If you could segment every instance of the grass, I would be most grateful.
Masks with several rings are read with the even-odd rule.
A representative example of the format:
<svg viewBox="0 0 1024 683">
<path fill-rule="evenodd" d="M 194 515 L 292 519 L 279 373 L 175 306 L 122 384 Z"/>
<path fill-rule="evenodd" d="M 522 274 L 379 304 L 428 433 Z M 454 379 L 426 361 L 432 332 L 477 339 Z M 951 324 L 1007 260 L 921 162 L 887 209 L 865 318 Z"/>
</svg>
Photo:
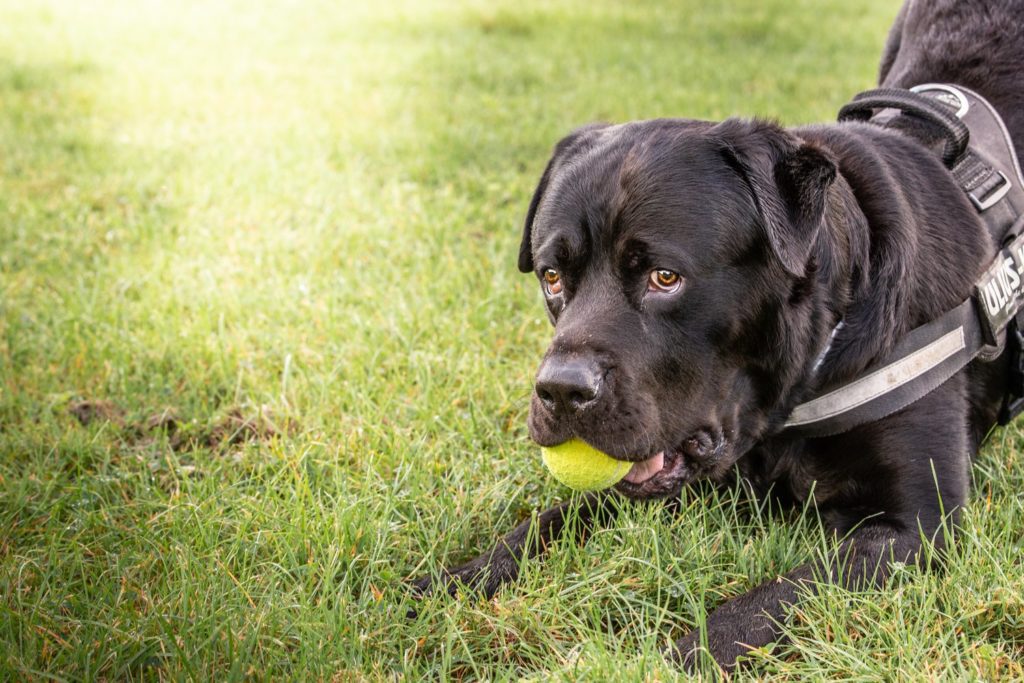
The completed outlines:
<svg viewBox="0 0 1024 683">
<path fill-rule="evenodd" d="M 550 335 L 534 282 L 514 269 L 521 218 L 551 146 L 562 134 L 587 121 L 679 116 L 767 115 L 792 123 L 829 120 L 851 94 L 870 86 L 895 2 L 747 0 L 743 2 L 517 2 L 93 3 L 0 2 L 0 679 L 465 679 L 660 680 L 676 676 L 657 653 L 724 599 L 830 549 L 812 514 L 781 516 L 747 500 L 739 489 L 709 496 L 686 493 L 679 516 L 635 506 L 583 548 L 562 544 L 495 599 L 429 600 L 411 621 L 403 581 L 485 550 L 500 531 L 568 494 L 546 475 L 523 429 L 532 373 Z M 975 494 L 946 573 L 900 570 L 889 591 L 854 594 L 828 587 L 794 613 L 790 643 L 772 655 L 759 652 L 739 678 L 880 680 L 1021 678 L 1024 641 L 1024 466 L 1019 428 L 997 432 L 975 466 Z"/>
</svg>

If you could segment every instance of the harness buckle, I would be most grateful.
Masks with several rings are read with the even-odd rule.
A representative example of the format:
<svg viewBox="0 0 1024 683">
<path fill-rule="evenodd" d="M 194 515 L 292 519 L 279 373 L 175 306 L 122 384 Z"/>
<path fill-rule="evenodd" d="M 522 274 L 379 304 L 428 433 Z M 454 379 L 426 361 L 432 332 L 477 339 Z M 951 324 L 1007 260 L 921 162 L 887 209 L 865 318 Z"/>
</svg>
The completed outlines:
<svg viewBox="0 0 1024 683">
<path fill-rule="evenodd" d="M 994 170 L 994 175 L 988 179 L 985 183 L 967 193 L 970 200 L 979 212 L 983 212 L 1000 201 L 1009 191 L 1011 187 L 1011 183 L 1003 172 L 998 170 Z"/>
</svg>

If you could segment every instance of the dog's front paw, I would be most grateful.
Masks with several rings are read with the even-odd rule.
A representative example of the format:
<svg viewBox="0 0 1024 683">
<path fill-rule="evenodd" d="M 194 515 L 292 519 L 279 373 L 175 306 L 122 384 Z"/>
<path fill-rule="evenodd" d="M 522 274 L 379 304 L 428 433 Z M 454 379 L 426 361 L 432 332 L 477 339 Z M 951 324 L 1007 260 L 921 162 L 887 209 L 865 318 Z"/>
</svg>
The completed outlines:
<svg viewBox="0 0 1024 683">
<path fill-rule="evenodd" d="M 421 598 L 443 592 L 453 597 L 461 591 L 471 591 L 482 595 L 487 598 L 492 597 L 503 583 L 513 578 L 502 564 L 493 562 L 489 564 L 486 557 L 482 556 L 452 569 L 443 569 L 436 575 L 423 576 L 409 584 L 415 597 Z M 413 619 L 416 615 L 415 610 L 409 610 L 407 616 Z"/>
<path fill-rule="evenodd" d="M 665 654 L 667 658 L 679 665 L 682 669 L 692 674 L 702 670 L 718 668 L 727 671 L 733 668 L 725 660 L 729 658 L 722 648 L 715 645 L 710 641 L 705 645 L 701 643 L 701 635 L 698 630 L 694 630 L 674 643 Z"/>
<path fill-rule="evenodd" d="M 426 597 L 434 594 L 439 586 L 444 586 L 449 594 L 454 596 L 458 586 L 457 582 L 449 579 L 450 575 L 446 570 L 442 570 L 441 576 L 427 575 L 408 583 L 410 589 L 413 597 L 418 601 Z M 406 614 L 406 619 L 415 619 L 418 615 L 417 608 L 409 608 Z"/>
<path fill-rule="evenodd" d="M 780 634 L 776 623 L 765 613 L 741 615 L 737 614 L 725 616 L 713 614 L 708 618 L 706 629 L 706 640 L 702 640 L 701 631 L 696 629 L 677 641 L 667 654 L 671 660 L 678 662 L 688 673 L 714 665 L 725 671 L 731 671 L 737 666 L 737 660 L 753 650 L 765 647 L 779 640 Z"/>
<path fill-rule="evenodd" d="M 430 575 L 424 576 L 410 584 L 416 597 L 424 597 L 442 591 L 453 597 L 460 589 L 478 590 L 483 589 L 486 593 L 486 583 L 484 579 L 486 567 L 478 559 L 451 569 L 443 569 L 436 575 Z"/>
</svg>

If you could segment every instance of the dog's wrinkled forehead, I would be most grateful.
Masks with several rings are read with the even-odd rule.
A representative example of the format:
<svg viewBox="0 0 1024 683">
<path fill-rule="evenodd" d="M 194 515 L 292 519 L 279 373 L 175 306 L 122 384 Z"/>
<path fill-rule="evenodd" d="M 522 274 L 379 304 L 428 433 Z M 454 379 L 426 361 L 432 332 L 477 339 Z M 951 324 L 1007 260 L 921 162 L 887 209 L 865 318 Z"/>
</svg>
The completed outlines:
<svg viewBox="0 0 1024 683">
<path fill-rule="evenodd" d="M 538 203 L 530 246 L 538 266 L 582 260 L 589 261 L 599 254 L 611 256 L 629 244 L 657 251 L 670 251 L 675 265 L 693 273 L 712 260 L 731 257 L 744 249 L 751 235 L 741 229 L 755 222 L 756 208 L 736 171 L 728 163 L 719 141 L 705 133 L 709 125 L 702 122 L 665 122 L 654 121 L 611 126 L 591 131 L 551 171 L 547 189 Z"/>
</svg>

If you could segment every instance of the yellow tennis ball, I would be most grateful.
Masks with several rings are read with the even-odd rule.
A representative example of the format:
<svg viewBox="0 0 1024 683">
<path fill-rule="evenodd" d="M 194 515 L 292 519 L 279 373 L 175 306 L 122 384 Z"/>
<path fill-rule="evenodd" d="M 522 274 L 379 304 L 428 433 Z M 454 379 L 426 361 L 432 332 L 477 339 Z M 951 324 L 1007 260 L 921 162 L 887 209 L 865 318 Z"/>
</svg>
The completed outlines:
<svg viewBox="0 0 1024 683">
<path fill-rule="evenodd" d="M 633 463 L 615 459 L 596 449 L 579 439 L 573 439 L 556 446 L 542 449 L 542 458 L 544 463 L 555 478 L 570 488 L 581 491 L 589 491 L 605 489 L 620 481 L 629 471 Z"/>
</svg>

